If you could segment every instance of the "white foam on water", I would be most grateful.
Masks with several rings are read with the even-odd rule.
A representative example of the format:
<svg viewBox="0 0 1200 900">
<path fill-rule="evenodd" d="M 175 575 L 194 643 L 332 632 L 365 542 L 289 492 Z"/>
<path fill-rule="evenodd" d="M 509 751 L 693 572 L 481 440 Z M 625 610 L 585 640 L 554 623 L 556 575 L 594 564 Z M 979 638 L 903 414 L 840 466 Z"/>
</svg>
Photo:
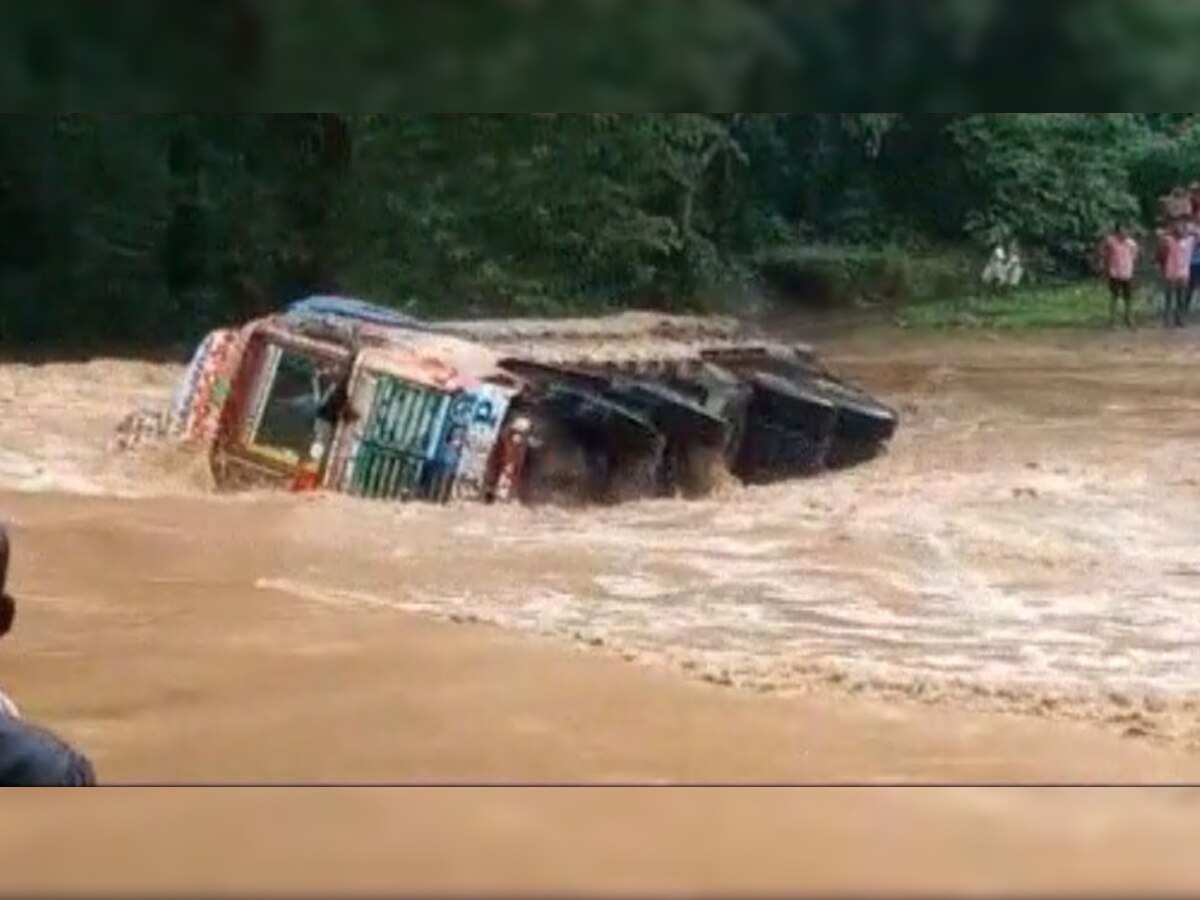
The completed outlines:
<svg viewBox="0 0 1200 900">
<path fill-rule="evenodd" d="M 726 667 L 781 685 L 804 679 L 810 667 L 868 681 L 951 688 L 1078 690 L 1097 695 L 1153 690 L 1185 696 L 1200 688 L 1200 475 L 1195 474 L 1195 438 L 1200 432 L 1199 379 L 1192 354 L 1165 349 L 1142 371 L 1135 357 L 1114 381 L 1112 356 L 1040 349 L 1032 367 L 987 357 L 957 361 L 938 347 L 910 398 L 918 410 L 907 416 L 889 454 L 869 465 L 812 480 L 738 490 L 728 497 L 693 502 L 658 500 L 593 510 L 371 504 L 344 498 L 276 498 L 278 535 L 328 552 L 319 563 L 298 572 L 264 571 L 260 587 L 341 609 L 365 608 L 471 618 L 564 638 L 599 637 L 651 659 L 693 660 L 702 669 Z M 100 494 L 188 493 L 170 472 L 115 465 L 103 449 L 122 414 L 173 383 L 167 369 L 107 364 L 0 370 L 0 489 Z M 884 347 L 875 366 L 886 374 L 892 348 Z M 254 497 L 206 501 L 259 503 Z M 28 415 L 10 414 L 19 399 Z"/>
<path fill-rule="evenodd" d="M 672 594 L 676 589 L 645 575 L 636 574 L 634 575 L 601 575 L 593 577 L 593 582 L 605 593 L 617 599 L 648 600 L 655 600 Z"/>
</svg>

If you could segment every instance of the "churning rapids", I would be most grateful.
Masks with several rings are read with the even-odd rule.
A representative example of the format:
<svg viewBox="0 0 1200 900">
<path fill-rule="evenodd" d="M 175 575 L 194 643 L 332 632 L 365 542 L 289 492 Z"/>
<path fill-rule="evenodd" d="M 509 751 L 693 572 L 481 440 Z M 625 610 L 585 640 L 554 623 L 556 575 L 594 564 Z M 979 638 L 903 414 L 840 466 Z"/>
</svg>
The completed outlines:
<svg viewBox="0 0 1200 900">
<path fill-rule="evenodd" d="M 104 564 L 148 583 L 175 577 L 162 553 L 118 554 L 144 534 L 156 542 L 213 540 L 211 533 L 190 530 L 200 511 L 235 508 L 238 533 L 224 535 L 258 590 L 293 596 L 298 617 L 319 605 L 410 611 L 456 621 L 482 621 L 590 645 L 635 660 L 677 668 L 710 681 L 760 690 L 829 690 L 902 695 L 916 700 L 1109 720 L 1125 731 L 1200 745 L 1200 343 L 1189 334 L 1067 335 L 1029 340 L 907 335 L 888 331 L 818 344 L 824 360 L 900 410 L 903 423 L 887 455 L 855 470 L 770 487 L 739 489 L 702 501 L 655 501 L 598 509 L 386 506 L 339 496 L 212 495 L 202 461 L 157 447 L 119 455 L 108 447 L 114 426 L 129 409 L 164 404 L 182 367 L 118 361 L 0 366 L 0 491 L 45 493 L 57 516 L 97 497 L 122 498 L 109 527 L 130 541 L 115 541 Z"/>
</svg>

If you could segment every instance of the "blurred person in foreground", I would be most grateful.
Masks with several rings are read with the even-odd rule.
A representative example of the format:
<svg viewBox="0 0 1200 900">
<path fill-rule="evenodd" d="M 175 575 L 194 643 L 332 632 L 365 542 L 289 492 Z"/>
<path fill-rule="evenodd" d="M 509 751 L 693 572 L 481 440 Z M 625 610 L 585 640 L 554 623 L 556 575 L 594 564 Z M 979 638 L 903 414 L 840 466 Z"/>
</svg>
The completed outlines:
<svg viewBox="0 0 1200 900">
<path fill-rule="evenodd" d="M 1125 326 L 1134 328 L 1132 313 L 1133 275 L 1139 249 L 1137 242 L 1126 230 L 1123 225 L 1117 224 L 1102 242 L 1100 252 L 1102 270 L 1106 276 L 1110 293 L 1110 327 L 1115 327 L 1119 300 L 1123 304 Z"/>
<path fill-rule="evenodd" d="M 22 720 L 16 705 L 0 691 L 0 787 L 14 787 L 95 786 L 94 768 L 88 759 L 50 731 Z M 5 589 L 9 555 L 9 542 L 6 530 L 0 525 L 0 639 L 10 631 L 15 618 L 16 602 Z"/>
<path fill-rule="evenodd" d="M 1165 284 L 1164 323 L 1165 327 L 1182 327 L 1187 319 L 1190 270 L 1195 239 L 1190 227 L 1184 220 L 1177 219 L 1163 236 L 1160 257 L 1163 277 Z"/>
</svg>

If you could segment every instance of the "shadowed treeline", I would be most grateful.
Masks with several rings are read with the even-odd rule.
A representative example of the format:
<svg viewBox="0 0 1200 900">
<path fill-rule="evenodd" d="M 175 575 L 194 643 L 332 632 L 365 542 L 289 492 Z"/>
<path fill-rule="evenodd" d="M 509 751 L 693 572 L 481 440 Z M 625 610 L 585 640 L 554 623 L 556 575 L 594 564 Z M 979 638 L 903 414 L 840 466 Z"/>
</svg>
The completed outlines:
<svg viewBox="0 0 1200 900">
<path fill-rule="evenodd" d="M 1192 176 L 1200 155 L 1200 124 L 1188 113 L 1010 114 L 951 112 L 1019 104 L 1082 109 L 1185 102 L 1197 73 L 1200 18 L 1194 5 L 1166 2 L 854 2 L 307 3 L 47 3 L 0 3 L 6 108 L 25 113 L 0 119 L 0 336 L 7 344 L 188 341 L 215 323 L 255 315 L 311 290 L 347 291 L 426 314 L 482 310 L 537 313 L 639 304 L 682 307 L 769 290 L 834 302 L 863 293 L 897 301 L 958 291 L 970 273 L 970 255 L 1002 232 L 1014 233 L 1042 270 L 1072 275 L 1088 266 L 1097 233 L 1115 220 L 1149 216 L 1158 193 Z M 647 113 L 645 109 L 778 109 L 801 105 L 911 107 L 918 113 Z M 630 110 L 620 113 L 437 114 L 400 112 L 406 108 L 552 108 L 559 105 Z M 344 112 L 264 115 L 262 108 L 341 108 Z"/>
</svg>

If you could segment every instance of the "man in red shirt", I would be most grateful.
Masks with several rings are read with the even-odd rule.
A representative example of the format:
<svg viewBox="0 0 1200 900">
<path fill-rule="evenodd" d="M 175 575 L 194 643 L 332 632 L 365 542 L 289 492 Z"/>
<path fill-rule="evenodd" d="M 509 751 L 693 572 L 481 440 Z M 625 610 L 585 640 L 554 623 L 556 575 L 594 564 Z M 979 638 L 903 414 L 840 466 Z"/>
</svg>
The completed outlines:
<svg viewBox="0 0 1200 900">
<path fill-rule="evenodd" d="M 1181 327 L 1185 324 L 1192 253 L 1195 242 L 1195 238 L 1190 229 L 1182 220 L 1177 220 L 1164 238 L 1161 256 L 1161 263 L 1166 289 L 1166 297 L 1164 309 L 1164 322 L 1167 326 Z"/>
<path fill-rule="evenodd" d="M 1133 328 L 1132 311 L 1132 284 L 1134 271 L 1139 249 L 1137 242 L 1127 232 L 1124 226 L 1118 224 L 1105 238 L 1101 246 L 1101 265 L 1107 279 L 1110 292 L 1110 325 L 1115 327 L 1118 301 L 1124 301 L 1124 320 L 1127 327 Z"/>
</svg>

